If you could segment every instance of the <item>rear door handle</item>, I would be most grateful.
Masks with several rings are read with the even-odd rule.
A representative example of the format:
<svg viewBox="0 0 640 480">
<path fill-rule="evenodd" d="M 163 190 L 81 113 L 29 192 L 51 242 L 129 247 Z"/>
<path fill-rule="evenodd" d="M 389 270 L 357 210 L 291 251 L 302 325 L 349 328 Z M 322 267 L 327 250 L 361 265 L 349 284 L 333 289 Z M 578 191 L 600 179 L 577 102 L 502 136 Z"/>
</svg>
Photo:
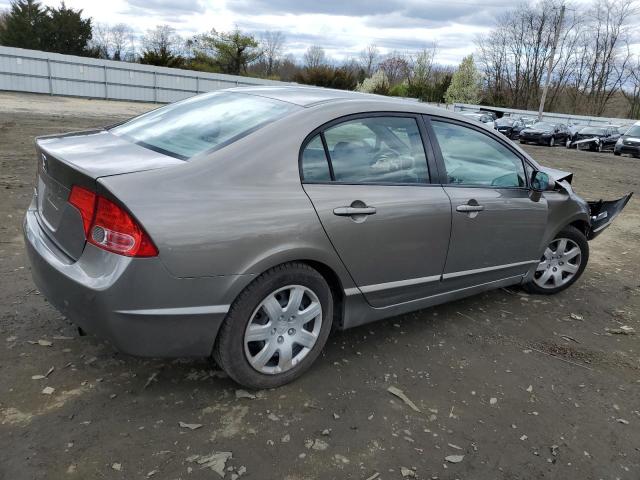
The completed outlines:
<svg viewBox="0 0 640 480">
<path fill-rule="evenodd" d="M 456 207 L 456 211 L 466 213 L 475 212 L 479 212 L 484 210 L 484 206 L 480 205 L 475 205 L 463 204 L 465 205 L 460 205 Z"/>
<path fill-rule="evenodd" d="M 376 213 L 376 208 L 371 206 L 361 207 L 356 207 L 347 206 L 343 207 L 338 207 L 333 210 L 334 215 L 341 216 L 369 215 L 372 215 Z"/>
</svg>

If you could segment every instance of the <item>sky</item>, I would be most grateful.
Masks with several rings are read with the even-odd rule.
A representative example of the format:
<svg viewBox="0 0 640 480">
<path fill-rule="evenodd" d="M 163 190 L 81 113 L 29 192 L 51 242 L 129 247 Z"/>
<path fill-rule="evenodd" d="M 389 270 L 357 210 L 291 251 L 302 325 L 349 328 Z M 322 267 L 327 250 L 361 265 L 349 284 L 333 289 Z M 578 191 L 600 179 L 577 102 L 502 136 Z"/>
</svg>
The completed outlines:
<svg viewBox="0 0 640 480">
<path fill-rule="evenodd" d="M 265 30 L 281 30 L 286 37 L 285 50 L 300 59 L 309 45 L 320 45 L 334 61 L 342 61 L 352 57 L 357 58 L 360 51 L 370 44 L 375 44 L 383 54 L 391 51 L 414 52 L 435 43 L 437 47 L 436 62 L 457 65 L 462 58 L 475 50 L 474 42 L 478 35 L 489 31 L 498 14 L 518 5 L 517 1 L 509 0 L 250 0 L 66 0 L 66 6 L 83 9 L 85 15 L 101 23 L 114 24 L 122 22 L 131 26 L 139 37 L 158 24 L 169 24 L 185 37 L 212 30 L 227 31 L 237 26 L 242 30 L 258 35 Z M 43 0 L 44 5 L 59 6 L 59 0 Z M 0 8 L 8 7 L 9 0 L 0 0 Z M 640 53 L 640 38 L 634 48 Z M 573 0 L 579 5 L 589 0 Z"/>
</svg>

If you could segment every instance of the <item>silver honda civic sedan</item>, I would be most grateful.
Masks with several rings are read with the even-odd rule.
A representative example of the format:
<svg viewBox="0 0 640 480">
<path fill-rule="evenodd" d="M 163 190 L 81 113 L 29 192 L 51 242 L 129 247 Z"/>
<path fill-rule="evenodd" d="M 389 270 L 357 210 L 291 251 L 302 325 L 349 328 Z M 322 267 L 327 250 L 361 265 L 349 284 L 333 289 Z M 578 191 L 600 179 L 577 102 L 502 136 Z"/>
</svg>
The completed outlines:
<svg viewBox="0 0 640 480">
<path fill-rule="evenodd" d="M 124 352 L 144 356 L 212 356 L 235 381 L 247 387 L 266 388 L 286 384 L 306 371 L 319 355 L 332 329 L 345 329 L 501 287 L 520 285 L 531 293 L 552 294 L 567 288 L 582 275 L 589 257 L 588 241 L 608 226 L 631 196 L 612 201 L 585 202 L 571 190 L 572 174 L 542 167 L 511 141 L 483 125 L 453 113 L 415 102 L 327 89 L 289 86 L 240 88 L 194 96 L 108 128 L 37 138 L 38 174 L 34 197 L 24 220 L 25 241 L 35 284 L 52 304 L 82 329 L 107 339 Z"/>
</svg>

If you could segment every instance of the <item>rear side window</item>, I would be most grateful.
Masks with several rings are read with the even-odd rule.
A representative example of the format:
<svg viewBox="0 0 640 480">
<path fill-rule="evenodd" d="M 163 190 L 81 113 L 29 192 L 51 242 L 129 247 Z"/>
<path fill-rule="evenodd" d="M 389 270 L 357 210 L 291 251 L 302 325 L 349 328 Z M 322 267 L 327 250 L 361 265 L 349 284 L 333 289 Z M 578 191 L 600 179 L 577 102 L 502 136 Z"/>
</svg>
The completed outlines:
<svg viewBox="0 0 640 480">
<path fill-rule="evenodd" d="M 198 154 L 227 145 L 269 123 L 280 118 L 301 107 L 285 102 L 247 94 L 226 92 L 214 92 L 209 94 L 199 95 L 146 113 L 112 129 L 111 132 L 150 149 L 182 159 L 188 159 Z"/>
<path fill-rule="evenodd" d="M 360 118 L 344 122 L 329 128 L 322 133 L 326 142 L 334 177 L 333 181 L 348 183 L 424 183 L 428 181 L 427 161 L 418 125 L 415 118 L 378 116 L 367 118 Z M 317 136 L 306 146 L 302 156 L 303 177 L 305 181 L 324 181 L 330 170 L 326 169 L 320 159 L 325 157 L 321 139 Z M 317 175 L 323 175 L 322 180 Z"/>
<path fill-rule="evenodd" d="M 305 181 L 316 182 L 327 182 L 331 181 L 331 178 L 328 161 L 326 157 L 320 134 L 318 134 L 309 142 L 303 152 L 302 159 L 303 177 Z"/>
<path fill-rule="evenodd" d="M 441 152 L 444 163 L 449 184 L 495 187 L 526 187 L 526 182 L 523 161 L 514 153 L 496 140 L 474 129 L 451 123 L 432 120 L 432 124 Z"/>
</svg>

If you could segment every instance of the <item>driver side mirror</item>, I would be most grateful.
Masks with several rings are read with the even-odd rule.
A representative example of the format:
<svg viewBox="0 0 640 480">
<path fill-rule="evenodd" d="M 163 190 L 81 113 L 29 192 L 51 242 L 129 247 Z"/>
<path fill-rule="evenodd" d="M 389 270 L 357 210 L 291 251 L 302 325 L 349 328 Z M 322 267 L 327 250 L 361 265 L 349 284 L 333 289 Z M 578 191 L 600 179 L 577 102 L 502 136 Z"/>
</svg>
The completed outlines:
<svg viewBox="0 0 640 480">
<path fill-rule="evenodd" d="M 542 192 L 548 190 L 550 186 L 551 180 L 548 174 L 537 170 L 532 173 L 531 180 L 531 187 L 533 191 L 538 192 Z"/>
</svg>

